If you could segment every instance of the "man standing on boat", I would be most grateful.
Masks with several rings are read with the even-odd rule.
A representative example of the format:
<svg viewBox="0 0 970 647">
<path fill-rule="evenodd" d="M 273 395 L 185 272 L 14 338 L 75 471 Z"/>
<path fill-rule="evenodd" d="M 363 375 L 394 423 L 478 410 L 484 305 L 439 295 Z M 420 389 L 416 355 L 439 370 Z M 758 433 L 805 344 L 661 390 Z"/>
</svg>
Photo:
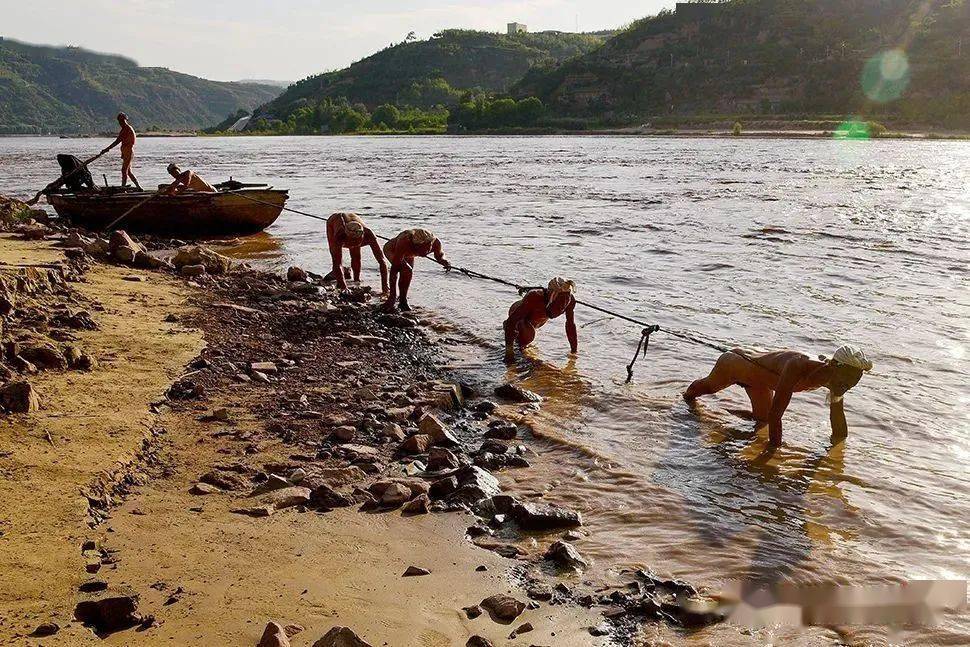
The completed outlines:
<svg viewBox="0 0 970 647">
<path fill-rule="evenodd" d="M 334 213 L 327 220 L 327 239 L 332 262 L 332 270 L 323 280 L 336 280 L 340 291 L 348 290 L 342 263 L 342 254 L 344 247 L 349 250 L 353 280 L 359 283 L 361 270 L 361 247 L 366 245 L 370 247 L 380 269 L 382 294 L 388 294 L 388 270 L 384 255 L 373 231 L 365 225 L 360 217 L 353 213 Z"/>
<path fill-rule="evenodd" d="M 422 229 L 410 229 L 402 232 L 384 245 L 384 252 L 390 264 L 389 296 L 383 308 L 387 311 L 394 311 L 397 289 L 400 289 L 399 305 L 402 311 L 411 311 L 407 297 L 413 274 L 414 259 L 419 256 L 426 257 L 433 253 L 435 261 L 447 269 L 451 268 L 450 262 L 445 258 L 440 241 L 429 231 Z"/>
<path fill-rule="evenodd" d="M 574 317 L 576 300 L 573 295 L 575 288 L 574 282 L 557 276 L 550 281 L 547 288 L 531 290 L 510 307 L 508 317 L 503 325 L 505 334 L 506 360 L 511 361 L 514 357 L 513 343 L 517 340 L 521 350 L 532 344 L 538 329 L 550 320 L 565 314 L 565 330 L 571 353 L 578 353 L 578 335 Z"/>
<path fill-rule="evenodd" d="M 181 171 L 176 164 L 172 163 L 167 166 L 168 173 L 176 180 L 163 191 L 169 195 L 173 195 L 178 192 L 190 191 L 208 193 L 215 193 L 217 190 L 193 171 L 189 170 Z"/>
<path fill-rule="evenodd" d="M 721 355 L 708 376 L 692 383 L 683 396 L 689 403 L 700 396 L 714 394 L 733 385 L 742 386 L 748 394 L 752 407 L 752 414 L 755 420 L 769 423 L 769 445 L 776 447 L 782 443 L 782 418 L 795 392 L 810 391 L 825 387 L 829 389 L 830 417 L 833 443 L 844 440 L 848 433 L 843 406 L 843 395 L 858 383 L 864 373 L 872 370 L 872 363 L 861 350 L 848 346 L 841 346 L 830 358 L 820 357 L 818 361 L 796 351 L 780 351 L 757 353 L 734 349 Z"/>
<path fill-rule="evenodd" d="M 101 155 L 106 153 L 119 144 L 121 144 L 122 166 L 122 187 L 127 187 L 129 177 L 133 182 L 136 188 L 142 190 L 138 181 L 133 174 L 131 169 L 136 139 L 136 133 L 128 121 L 127 115 L 122 112 L 117 115 L 117 119 L 121 128 L 119 134 L 113 143 L 101 151 Z"/>
</svg>

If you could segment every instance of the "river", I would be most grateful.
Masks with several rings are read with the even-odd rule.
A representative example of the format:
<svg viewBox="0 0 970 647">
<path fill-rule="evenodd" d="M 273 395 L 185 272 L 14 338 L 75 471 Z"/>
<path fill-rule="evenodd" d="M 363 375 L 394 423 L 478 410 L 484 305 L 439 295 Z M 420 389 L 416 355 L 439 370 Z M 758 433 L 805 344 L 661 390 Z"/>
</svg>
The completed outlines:
<svg viewBox="0 0 970 647">
<path fill-rule="evenodd" d="M 173 160 L 214 182 L 232 176 L 290 189 L 290 206 L 317 214 L 355 210 L 381 235 L 419 226 L 436 232 L 452 262 L 535 286 L 558 274 L 577 281 L 579 297 L 663 326 L 696 331 L 725 344 L 829 354 L 844 342 L 861 346 L 876 365 L 844 400 L 850 433 L 845 443 L 831 444 L 824 393 L 796 394 L 785 420 L 784 447 L 765 453 L 766 434 L 731 411 L 747 406 L 743 391 L 733 388 L 690 409 L 679 396 L 690 381 L 707 374 L 718 353 L 658 332 L 629 385 L 623 381 L 640 332 L 636 326 L 579 307 L 580 356 L 570 360 L 561 322 L 553 321 L 540 331 L 535 352 L 508 367 L 502 362 L 501 323 L 515 293 L 419 262 L 410 302 L 452 323 L 453 363 L 485 384 L 511 378 L 547 398 L 533 419 L 537 469 L 505 473 L 506 483 L 520 494 L 539 493 L 583 511 L 589 536 L 576 544 L 604 579 L 639 565 L 716 589 L 730 580 L 757 578 L 802 582 L 891 582 L 906 579 L 970 579 L 970 427 L 967 348 L 970 343 L 970 142 L 584 137 L 236 138 L 140 139 L 134 169 L 145 186 L 165 181 L 164 165 Z M 0 137 L 0 193 L 24 196 L 57 175 L 54 153 L 94 154 L 104 141 Z M 326 271 L 325 233 L 321 222 L 286 214 L 265 235 L 250 240 L 238 252 L 265 263 Z M 686 637 L 661 629 L 663 641 L 724 644 L 835 644 L 841 635 L 826 629 L 765 629 L 750 635 L 724 627 Z M 875 630 L 840 637 L 907 644 L 968 644 L 970 620 L 951 613 L 937 627 L 897 633 Z M 378 285 L 374 261 L 364 254 L 365 279 Z M 117 182 L 117 160 L 96 167 Z"/>
</svg>

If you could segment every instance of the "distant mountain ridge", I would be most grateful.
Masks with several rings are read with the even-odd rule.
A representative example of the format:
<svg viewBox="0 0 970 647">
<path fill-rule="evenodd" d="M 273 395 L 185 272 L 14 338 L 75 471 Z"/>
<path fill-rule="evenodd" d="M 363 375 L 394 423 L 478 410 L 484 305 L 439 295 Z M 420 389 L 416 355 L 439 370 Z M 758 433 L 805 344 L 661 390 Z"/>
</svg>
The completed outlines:
<svg viewBox="0 0 970 647">
<path fill-rule="evenodd" d="M 387 48 L 340 70 L 312 76 L 290 85 L 284 93 L 257 110 L 254 119 L 286 119 L 296 111 L 328 99 L 364 104 L 369 109 L 388 103 L 425 108 L 454 102 L 461 90 L 475 88 L 496 92 L 505 92 L 530 69 L 537 65 L 550 65 L 591 51 L 602 44 L 604 37 L 596 35 L 555 32 L 522 33 L 511 35 L 488 32 L 452 29 L 443 31 L 426 40 L 409 40 Z"/>
<path fill-rule="evenodd" d="M 970 126 L 970 3 L 966 0 L 733 0 L 729 2 L 678 3 L 676 9 L 636 22 L 595 50 L 550 69 L 532 68 L 512 90 L 514 97 L 538 97 L 547 108 L 562 116 L 591 117 L 626 124 L 653 115 L 778 114 L 867 114 L 949 126 Z"/>
<path fill-rule="evenodd" d="M 88 133 L 116 130 L 115 115 L 120 111 L 127 112 L 137 130 L 195 130 L 219 121 L 240 109 L 251 110 L 279 94 L 279 87 L 249 83 L 212 81 L 158 67 L 141 67 L 133 60 L 122 56 L 98 53 L 75 47 L 58 47 L 28 44 L 0 38 L 0 134 Z"/>
</svg>

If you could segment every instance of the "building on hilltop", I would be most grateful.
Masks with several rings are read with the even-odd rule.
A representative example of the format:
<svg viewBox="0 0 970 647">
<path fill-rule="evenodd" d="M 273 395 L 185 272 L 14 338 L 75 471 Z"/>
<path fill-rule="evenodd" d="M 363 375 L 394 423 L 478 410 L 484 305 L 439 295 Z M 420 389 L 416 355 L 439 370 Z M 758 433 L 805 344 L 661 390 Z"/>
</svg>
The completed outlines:
<svg viewBox="0 0 970 647">
<path fill-rule="evenodd" d="M 507 31 L 508 35 L 514 35 L 520 33 L 527 33 L 528 29 L 527 25 L 515 22 L 507 23 Z"/>
</svg>

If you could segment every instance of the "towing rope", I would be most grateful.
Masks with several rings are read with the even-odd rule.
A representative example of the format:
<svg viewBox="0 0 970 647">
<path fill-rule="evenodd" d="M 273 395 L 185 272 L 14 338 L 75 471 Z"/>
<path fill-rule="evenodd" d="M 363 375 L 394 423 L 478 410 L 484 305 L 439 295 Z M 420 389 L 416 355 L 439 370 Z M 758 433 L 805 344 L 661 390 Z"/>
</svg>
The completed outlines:
<svg viewBox="0 0 970 647">
<path fill-rule="evenodd" d="M 627 384 L 632 381 L 634 364 L 641 354 L 645 357 L 649 345 L 650 335 L 656 332 L 663 332 L 681 340 L 710 348 L 723 353 L 732 352 L 727 346 L 703 338 L 702 334 L 690 331 L 669 329 L 656 324 L 650 324 L 623 314 L 579 299 L 574 299 L 577 304 L 642 327 L 641 335 L 635 352 L 631 361 L 627 366 Z M 514 289 L 521 295 L 538 288 L 534 286 L 521 285 L 505 279 L 462 267 L 439 261 L 431 255 L 422 256 L 440 265 L 448 271 L 453 270 L 470 277 L 494 282 Z M 328 218 L 283 206 L 281 210 L 326 222 Z M 280 205 L 261 200 L 239 193 L 233 193 L 239 197 L 268 206 L 279 207 Z M 766 368 L 743 353 L 734 353 L 761 368 Z M 374 233 L 376 238 L 387 241 L 392 239 Z"/>
</svg>

